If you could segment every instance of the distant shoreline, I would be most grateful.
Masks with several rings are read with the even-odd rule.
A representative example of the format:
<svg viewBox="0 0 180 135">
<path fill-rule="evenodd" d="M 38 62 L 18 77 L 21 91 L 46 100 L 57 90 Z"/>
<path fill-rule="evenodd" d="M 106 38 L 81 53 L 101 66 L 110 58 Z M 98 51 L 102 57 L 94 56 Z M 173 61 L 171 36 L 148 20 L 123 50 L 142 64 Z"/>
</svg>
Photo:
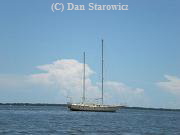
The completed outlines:
<svg viewBox="0 0 180 135">
<path fill-rule="evenodd" d="M 66 104 L 55 104 L 41 103 L 0 103 L 0 107 L 2 105 L 6 105 L 15 106 L 13 105 L 20 106 L 62 106 L 66 107 L 68 105 Z M 125 109 L 129 109 L 144 110 L 153 110 L 168 111 L 180 111 L 180 109 L 173 109 L 159 108 L 153 108 L 139 107 L 128 107 L 124 106 L 121 108 Z"/>
</svg>

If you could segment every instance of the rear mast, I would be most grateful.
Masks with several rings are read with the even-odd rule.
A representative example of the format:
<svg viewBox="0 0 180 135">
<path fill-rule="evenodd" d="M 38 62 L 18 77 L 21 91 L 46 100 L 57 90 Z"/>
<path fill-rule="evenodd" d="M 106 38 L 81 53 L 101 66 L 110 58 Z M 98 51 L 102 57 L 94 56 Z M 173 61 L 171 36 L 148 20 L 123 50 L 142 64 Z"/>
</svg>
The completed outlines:
<svg viewBox="0 0 180 135">
<path fill-rule="evenodd" d="M 86 102 L 85 101 L 85 51 L 83 54 L 83 92 L 82 103 Z"/>
</svg>

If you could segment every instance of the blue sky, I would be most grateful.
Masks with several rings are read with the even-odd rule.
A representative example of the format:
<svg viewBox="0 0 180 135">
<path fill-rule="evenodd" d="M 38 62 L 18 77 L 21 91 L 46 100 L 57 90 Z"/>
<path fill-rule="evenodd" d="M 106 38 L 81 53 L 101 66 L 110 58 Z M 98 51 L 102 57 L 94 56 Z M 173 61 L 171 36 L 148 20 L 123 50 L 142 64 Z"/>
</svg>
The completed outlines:
<svg viewBox="0 0 180 135">
<path fill-rule="evenodd" d="M 105 81 L 113 81 L 125 84 L 131 92 L 126 93 L 124 99 L 127 97 L 132 101 L 123 101 L 128 105 L 133 106 L 180 108 L 180 70 L 180 37 L 180 15 L 179 17 L 180 10 L 178 6 L 180 3 L 178 0 L 171 1 L 167 0 L 149 0 L 115 0 L 111 1 L 107 0 L 91 1 L 83 0 L 51 0 L 27 1 L 19 0 L 15 2 L 10 0 L 0 1 L 0 38 L 0 102 L 27 102 L 64 103 L 65 99 L 62 93 L 57 94 L 58 89 L 64 89 L 62 88 L 48 87 L 41 84 L 27 84 L 22 78 L 36 74 L 47 72 L 37 69 L 37 66 L 51 64 L 58 60 L 70 59 L 77 60 L 78 64 L 82 63 L 82 55 L 84 50 L 87 56 L 86 60 L 89 67 L 96 74 L 89 76 L 94 87 L 100 80 L 100 49 L 101 39 L 104 38 L 105 52 Z M 64 3 L 71 2 L 75 4 L 83 4 L 87 5 L 89 2 L 101 4 L 116 4 L 120 3 L 129 5 L 129 11 L 77 11 L 51 12 L 51 4 L 54 2 L 60 2 Z M 133 94 L 133 90 L 137 90 L 136 88 L 144 89 L 141 97 Z M 22 87 L 12 85 L 12 82 L 27 85 Z M 136 99 L 132 99 L 133 96 L 137 96 Z M 121 98 L 117 96 L 110 99 L 117 98 Z"/>
</svg>

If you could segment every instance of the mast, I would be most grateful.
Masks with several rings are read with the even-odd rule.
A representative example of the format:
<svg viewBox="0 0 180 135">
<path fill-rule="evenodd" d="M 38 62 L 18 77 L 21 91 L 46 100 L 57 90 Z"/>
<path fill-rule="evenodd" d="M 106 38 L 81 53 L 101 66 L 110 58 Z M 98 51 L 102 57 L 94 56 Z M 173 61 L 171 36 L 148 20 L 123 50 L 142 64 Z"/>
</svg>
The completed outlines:
<svg viewBox="0 0 180 135">
<path fill-rule="evenodd" d="M 85 51 L 83 54 L 83 92 L 82 103 L 86 102 L 85 101 Z"/>
<path fill-rule="evenodd" d="M 104 63 L 103 56 L 103 39 L 102 42 L 102 99 L 101 97 L 102 101 L 102 106 L 103 104 L 103 83 L 104 79 L 103 74 L 103 61 Z"/>
</svg>

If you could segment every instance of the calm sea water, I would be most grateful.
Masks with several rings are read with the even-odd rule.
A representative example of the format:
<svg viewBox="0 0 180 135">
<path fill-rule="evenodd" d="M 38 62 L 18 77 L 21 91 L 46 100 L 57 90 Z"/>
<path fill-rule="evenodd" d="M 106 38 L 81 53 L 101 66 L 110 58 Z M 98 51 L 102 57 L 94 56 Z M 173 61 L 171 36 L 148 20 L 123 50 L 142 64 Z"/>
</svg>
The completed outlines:
<svg viewBox="0 0 180 135">
<path fill-rule="evenodd" d="M 10 106 L 0 105 L 0 135 L 24 135 L 28 134 L 39 135 L 61 135 L 65 134 L 70 135 L 180 135 L 180 112 L 176 111 L 169 111 L 147 110 L 122 109 L 115 113 L 103 112 L 73 112 L 69 111 L 66 107 L 60 106 Z"/>
</svg>

